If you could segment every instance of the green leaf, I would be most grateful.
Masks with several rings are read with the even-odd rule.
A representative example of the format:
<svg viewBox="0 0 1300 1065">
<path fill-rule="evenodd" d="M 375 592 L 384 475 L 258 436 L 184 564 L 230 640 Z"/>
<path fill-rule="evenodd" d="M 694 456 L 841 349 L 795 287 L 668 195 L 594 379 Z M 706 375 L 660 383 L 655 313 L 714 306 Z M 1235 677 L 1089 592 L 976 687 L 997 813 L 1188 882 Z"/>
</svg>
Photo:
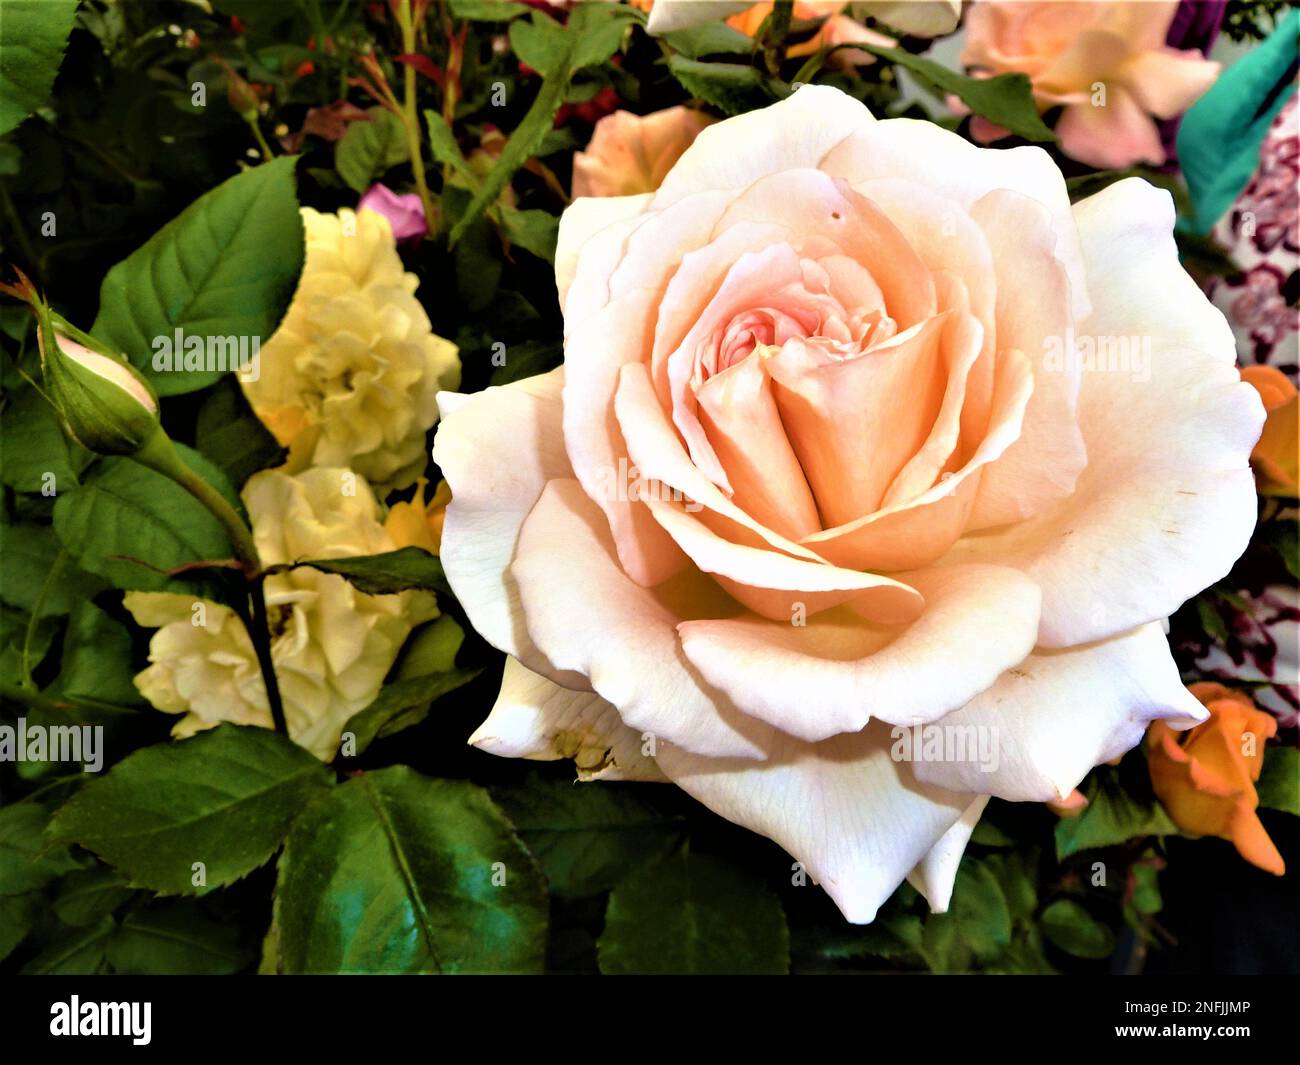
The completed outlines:
<svg viewBox="0 0 1300 1065">
<path fill-rule="evenodd" d="M 468 21 L 491 22 L 504 22 L 528 14 L 530 10 L 526 5 L 505 0 L 450 0 L 451 13 L 454 18 Z"/>
<path fill-rule="evenodd" d="M 819 946 L 818 951 L 822 956 L 833 959 L 861 959 L 868 958 L 905 959 L 915 957 L 920 953 L 923 936 L 923 925 L 920 916 L 903 913 L 882 913 L 871 925 L 852 928 L 851 932 L 839 927 L 833 936 Z"/>
<path fill-rule="evenodd" d="M 1131 903 L 1140 914 L 1153 915 L 1161 910 L 1163 902 L 1158 883 L 1158 873 L 1164 862 L 1149 851 L 1141 861 L 1134 864 L 1129 870 L 1132 878 L 1131 891 Z"/>
<path fill-rule="evenodd" d="M 99 865 L 90 868 L 76 870 L 61 880 L 58 892 L 53 901 L 53 910 L 60 921 L 71 926 L 82 926 L 96 923 L 134 895 L 135 891 L 115 870 Z"/>
<path fill-rule="evenodd" d="M 133 681 L 136 670 L 132 666 L 132 639 L 127 629 L 88 600 L 82 600 L 73 607 L 64 637 L 62 667 L 57 683 L 58 692 L 63 696 L 129 706 L 144 701 Z"/>
<path fill-rule="evenodd" d="M 986 818 L 980 820 L 973 831 L 971 837 L 971 842 L 979 845 L 998 848 L 1014 846 L 1015 840 L 1005 832 Z"/>
<path fill-rule="evenodd" d="M 35 893 L 17 896 L 0 896 L 0 961 L 7 957 L 26 937 L 33 925 L 40 905 L 39 897 Z"/>
<path fill-rule="evenodd" d="M 295 157 L 284 156 L 240 173 L 200 197 L 136 251 L 109 271 L 101 289 L 99 314 L 90 332 L 126 355 L 148 378 L 161 396 L 192 392 L 215 382 L 225 371 L 215 368 L 154 371 L 155 338 L 172 338 L 178 328 L 187 337 L 267 340 L 273 335 L 293 295 L 303 264 L 304 239 L 294 182 Z"/>
<path fill-rule="evenodd" d="M 501 205 L 501 216 L 506 235 L 513 244 L 548 262 L 553 262 L 558 236 L 559 218 L 541 209 L 520 210 L 506 205 Z"/>
<path fill-rule="evenodd" d="M 984 79 L 969 77 L 956 73 L 938 63 L 899 49 L 868 44 L 858 46 L 902 67 L 942 92 L 955 94 L 975 113 L 1030 141 L 1049 142 L 1057 138 L 1042 121 L 1034 101 L 1030 79 L 1022 72 L 1007 73 Z"/>
<path fill-rule="evenodd" d="M 47 975 L 90 975 L 107 971 L 106 951 L 110 940 L 117 930 L 117 925 L 111 917 L 104 917 L 94 925 L 72 928 L 58 937 L 21 970 L 24 974 Z"/>
<path fill-rule="evenodd" d="M 348 719 L 343 731 L 345 757 L 354 757 L 366 750 L 375 739 L 387 736 L 418 723 L 426 716 L 432 702 L 449 692 L 463 686 L 479 674 L 480 670 L 451 670 L 398 680 L 384 685 L 371 704 Z M 349 732 L 353 742 L 348 743 Z"/>
<path fill-rule="evenodd" d="M 999 884 L 1011 918 L 1013 922 L 1026 920 L 1032 916 L 1037 907 L 1036 875 L 1034 865 L 1038 853 L 1035 849 L 1028 854 L 1022 852 L 993 854 L 981 859 L 981 863 L 993 874 Z"/>
<path fill-rule="evenodd" d="M 58 562 L 62 547 L 51 526 L 30 524 L 11 524 L 0 522 L 0 599 L 30 614 L 39 606 L 42 617 L 66 615 L 78 600 L 93 594 L 100 589 L 93 579 L 87 584 L 85 574 L 81 574 L 67 560 L 60 566 Z"/>
<path fill-rule="evenodd" d="M 713 857 L 680 852 L 662 862 L 644 867 L 612 890 L 609 899 L 604 930 L 597 944 L 601 971 L 608 974 L 667 974 L 726 973 L 786 974 L 789 962 L 789 934 L 780 904 L 769 891 Z"/>
<path fill-rule="evenodd" d="M 1265 525 L 1261 530 L 1264 539 L 1279 555 L 1288 573 L 1294 578 L 1300 579 L 1300 524 L 1293 518 L 1276 520 Z"/>
<path fill-rule="evenodd" d="M 1114 951 L 1114 937 L 1110 928 L 1093 918 L 1083 906 L 1071 899 L 1058 899 L 1046 908 L 1040 918 L 1042 931 L 1048 940 L 1071 955 L 1089 959 L 1100 959 L 1108 957 Z"/>
<path fill-rule="evenodd" d="M 0 135 L 7 133 L 34 111 L 46 103 L 62 60 L 69 36 L 74 26 L 78 0 L 0 0 Z"/>
<path fill-rule="evenodd" d="M 198 894 L 235 881 L 267 861 L 284 838 L 292 821 L 309 801 L 332 785 L 330 770 L 286 738 L 267 729 L 224 724 L 181 741 L 144 748 L 127 757 L 102 778 L 85 785 L 56 815 L 49 829 L 52 840 L 79 843 L 121 871 L 131 882 L 163 894 Z M 195 862 L 204 864 L 206 884 L 193 884 Z"/>
<path fill-rule="evenodd" d="M 1260 807 L 1280 810 L 1300 816 L 1300 751 L 1294 747 L 1278 746 L 1265 747 L 1263 768 L 1256 788 Z"/>
<path fill-rule="evenodd" d="M 40 890 L 63 874 L 78 867 L 66 847 L 50 846 L 45 836 L 50 813 L 37 802 L 28 800 L 0 806 L 0 896 L 18 895 Z"/>
<path fill-rule="evenodd" d="M 1129 795 L 1108 773 L 1099 782 L 1088 796 L 1089 804 L 1079 816 L 1060 819 L 1055 828 L 1056 853 L 1059 860 L 1086 849 L 1116 845 L 1138 836 L 1178 834 L 1179 830 L 1156 800 L 1144 801 Z"/>
<path fill-rule="evenodd" d="M 543 878 L 506 819 L 483 790 L 465 781 L 426 779 L 407 767 L 397 766 L 355 776 L 308 809 L 293 827 L 280 862 L 275 904 L 281 967 L 287 973 L 538 972 L 542 967 L 546 939 L 547 905 Z"/>
<path fill-rule="evenodd" d="M 642 798 L 643 789 L 635 786 L 622 787 L 616 784 L 579 784 L 533 776 L 520 786 L 495 788 L 492 793 L 540 864 L 555 895 L 568 898 L 586 897 L 608 890 L 642 866 L 662 859 L 681 843 L 683 831 L 682 819 L 661 813 Z"/>
<path fill-rule="evenodd" d="M 988 960 L 997 956 L 1011 941 L 1011 913 L 999 880 L 992 867 L 985 862 L 967 858 L 961 862 L 955 882 L 949 911 L 952 918 L 959 924 L 962 938 L 980 960 Z"/>
<path fill-rule="evenodd" d="M 345 576 L 359 590 L 368 594 L 392 594 L 408 589 L 425 589 L 451 594 L 440 560 L 422 549 L 415 547 L 406 547 L 377 555 L 303 561 L 295 564 Z"/>
<path fill-rule="evenodd" d="M 233 552 L 223 527 L 204 506 L 169 478 L 127 458 L 109 457 L 99 462 L 80 487 L 60 496 L 54 508 L 54 527 L 61 541 L 82 569 L 97 574 L 122 589 L 215 594 L 210 587 L 196 588 L 196 582 L 170 577 L 164 571 L 198 561 L 229 558 Z M 191 452 L 182 451 L 182 457 L 201 474 L 205 473 Z"/>
<path fill-rule="evenodd" d="M 673 55 L 668 62 L 669 70 L 689 93 L 719 108 L 731 116 L 768 105 L 778 98 L 770 80 L 749 64 L 708 63 Z"/>
<path fill-rule="evenodd" d="M 519 168 L 538 151 L 553 125 L 554 116 L 564 101 L 573 75 L 582 67 L 605 61 L 618 45 L 633 13 L 614 4 L 579 4 L 571 11 L 566 27 L 561 31 L 552 28 L 558 24 L 538 12 L 530 23 L 518 22 L 511 24 L 510 39 L 519 56 L 544 74 L 543 84 L 527 113 L 510 136 L 497 161 L 477 189 L 464 212 L 451 229 L 448 240 L 453 247 L 488 209 L 495 205 L 502 191 L 507 187 Z"/>
<path fill-rule="evenodd" d="M 380 177 L 393 167 L 408 160 L 409 154 L 405 128 L 401 120 L 386 108 L 376 106 L 367 110 L 369 121 L 351 122 L 335 148 L 335 166 L 343 180 L 356 192 L 363 193 Z"/>
<path fill-rule="evenodd" d="M 920 952 L 928 968 L 935 973 L 957 973 L 969 971 L 972 967 L 972 949 L 964 938 L 961 924 L 952 913 L 929 914 L 924 926 Z"/>
<path fill-rule="evenodd" d="M 232 377 L 228 376 L 217 383 L 199 410 L 196 427 L 196 443 L 198 450 L 219 467 L 233 486 L 241 487 L 253 473 L 281 464 L 287 452 L 252 411 L 240 387 Z"/>
<path fill-rule="evenodd" d="M 106 942 L 106 958 L 116 973 L 131 974 L 180 975 L 220 975 L 238 972 L 250 962 L 250 954 L 239 945 L 240 927 L 236 924 L 219 922 L 198 912 L 192 903 L 177 902 L 129 913 L 123 918 L 117 931 Z"/>
<path fill-rule="evenodd" d="M 751 54 L 755 48 L 755 41 L 747 35 L 721 22 L 711 22 L 666 34 L 663 38 L 673 51 L 691 59 L 697 59 L 716 54 Z"/>
<path fill-rule="evenodd" d="M 80 474 L 94 457 L 66 435 L 57 414 L 41 393 L 32 387 L 27 387 L 7 398 L 0 424 L 0 482 L 20 492 L 33 493 L 47 491 L 55 494 L 76 485 Z"/>
<path fill-rule="evenodd" d="M 396 680 L 410 679 L 449 671 L 454 668 L 455 659 L 464 639 L 464 631 L 454 619 L 443 614 L 430 623 L 421 626 L 409 638 L 393 671 L 391 679 Z"/>
<path fill-rule="evenodd" d="M 438 163 L 452 167 L 456 174 L 472 189 L 478 186 L 478 176 L 470 167 L 463 155 L 453 132 L 439 113 L 430 109 L 425 109 L 424 115 L 429 135 L 431 154 Z"/>
</svg>

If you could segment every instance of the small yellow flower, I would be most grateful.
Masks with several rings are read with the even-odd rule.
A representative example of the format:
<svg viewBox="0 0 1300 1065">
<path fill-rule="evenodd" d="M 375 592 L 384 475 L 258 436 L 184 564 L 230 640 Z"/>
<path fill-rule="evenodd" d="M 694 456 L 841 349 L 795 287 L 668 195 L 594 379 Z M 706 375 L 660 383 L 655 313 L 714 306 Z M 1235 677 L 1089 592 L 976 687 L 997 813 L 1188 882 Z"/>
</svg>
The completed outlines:
<svg viewBox="0 0 1300 1065">
<path fill-rule="evenodd" d="M 302 208 L 307 244 L 305 267 L 294 299 L 276 334 L 262 347 L 257 379 L 240 378 L 250 405 L 279 441 L 290 448 L 289 471 L 315 466 L 349 467 L 367 478 L 380 496 L 413 483 L 426 464 L 425 434 L 437 419 L 436 392 L 459 384 L 460 369 L 456 345 L 432 333 L 428 316 L 414 295 L 418 279 L 403 269 L 388 221 L 377 212 L 341 210 L 336 216 Z"/>
<path fill-rule="evenodd" d="M 380 596 L 361 594 L 344 577 L 305 567 L 268 576 L 265 591 L 272 632 L 272 654 L 291 738 L 325 761 L 335 757 L 346 720 L 372 702 L 412 628 L 438 615 L 434 596 L 420 590 Z M 137 687 L 156 709 L 182 715 L 172 734 L 182 738 L 225 721 L 270 727 L 272 722 L 265 689 L 252 644 L 239 618 L 228 607 L 179 594 L 130 592 L 124 602 L 140 625 L 159 628 L 150 642 L 150 665 L 134 679 Z M 400 546 L 380 522 L 375 498 L 366 483 L 349 470 L 316 467 L 297 475 L 268 470 L 251 477 L 243 493 L 261 560 L 268 566 L 292 561 L 384 553 Z"/>
</svg>

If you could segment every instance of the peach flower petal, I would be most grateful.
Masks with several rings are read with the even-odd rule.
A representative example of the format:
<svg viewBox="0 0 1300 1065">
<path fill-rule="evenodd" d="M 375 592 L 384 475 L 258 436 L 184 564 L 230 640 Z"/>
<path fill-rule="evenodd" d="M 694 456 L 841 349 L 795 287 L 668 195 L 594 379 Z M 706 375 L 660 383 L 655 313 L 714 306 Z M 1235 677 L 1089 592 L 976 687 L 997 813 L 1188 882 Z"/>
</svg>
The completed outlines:
<svg viewBox="0 0 1300 1065">
<path fill-rule="evenodd" d="M 804 626 L 747 616 L 726 619 L 687 621 L 678 626 L 686 655 L 708 682 L 743 704 L 749 713 L 798 738 L 814 742 L 842 732 L 857 732 L 873 719 L 908 725 L 938 720 L 995 683 L 1003 671 L 1019 664 L 1034 647 L 1041 595 L 1036 585 L 1017 571 L 993 566 L 975 566 L 949 570 L 919 571 L 905 577 L 926 598 L 926 612 L 905 628 L 872 625 L 844 610 L 809 618 Z"/>
<path fill-rule="evenodd" d="M 1065 650 L 1034 652 L 966 706 L 944 717 L 939 727 L 963 732 L 970 740 L 966 750 L 979 753 L 962 761 L 916 760 L 911 765 L 917 779 L 933 785 L 988 794 L 1012 801 L 1056 801 L 1065 800 L 1092 768 L 1136 746 L 1151 720 L 1163 720 L 1176 728 L 1187 728 L 1207 717 L 1204 708 L 1184 689 L 1160 624 L 1149 624 L 1108 640 Z"/>
<path fill-rule="evenodd" d="M 1255 488 L 1247 457 L 1260 432 L 1264 412 L 1255 392 L 1235 369 L 1235 341 L 1226 322 L 1180 266 L 1173 236 L 1174 211 L 1169 195 L 1138 179 L 1125 179 L 1075 206 L 1097 310 L 1080 331 L 1096 337 L 1129 337 L 1146 362 L 1084 370 L 1078 413 L 1089 460 L 1072 497 L 1027 521 L 960 542 L 949 555 L 951 562 L 980 560 L 1021 567 L 1044 589 L 1041 645 L 1067 647 L 1111 636 L 1172 613 L 1187 599 L 1226 574 L 1246 546 L 1255 522 Z"/>
</svg>

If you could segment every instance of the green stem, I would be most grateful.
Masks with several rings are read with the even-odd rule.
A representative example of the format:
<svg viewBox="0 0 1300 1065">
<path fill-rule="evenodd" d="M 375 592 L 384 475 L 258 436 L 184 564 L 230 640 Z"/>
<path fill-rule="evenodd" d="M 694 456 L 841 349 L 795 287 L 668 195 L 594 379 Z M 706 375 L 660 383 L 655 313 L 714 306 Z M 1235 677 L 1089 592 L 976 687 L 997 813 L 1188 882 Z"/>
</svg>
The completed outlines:
<svg viewBox="0 0 1300 1065">
<path fill-rule="evenodd" d="M 426 232 L 431 234 L 435 216 L 433 205 L 428 187 L 422 154 L 422 141 L 417 111 L 416 70 L 408 64 L 403 64 L 403 91 L 402 120 L 405 131 L 415 184 L 425 214 Z M 409 55 L 414 54 L 416 48 L 415 31 L 410 0 L 401 0 L 397 13 L 402 36 L 403 53 Z"/>
<path fill-rule="evenodd" d="M 0 682 L 0 699 L 21 703 L 30 707 L 60 713 L 75 708 L 123 714 L 134 713 L 138 708 L 109 703 L 91 699 L 62 696 L 54 697 L 35 691 Z"/>
<path fill-rule="evenodd" d="M 271 654 L 271 643 L 263 587 L 264 576 L 260 559 L 252 534 L 238 513 L 225 498 L 182 461 L 168 437 L 160 429 L 148 443 L 132 456 L 135 460 L 167 477 L 182 487 L 207 508 L 225 529 L 250 582 L 251 616 L 243 619 L 262 671 L 273 722 L 277 731 L 288 735 L 287 724 Z"/>
<path fill-rule="evenodd" d="M 264 161 L 270 161 L 275 157 L 260 129 L 257 119 L 253 118 L 247 121 L 260 150 Z"/>
</svg>

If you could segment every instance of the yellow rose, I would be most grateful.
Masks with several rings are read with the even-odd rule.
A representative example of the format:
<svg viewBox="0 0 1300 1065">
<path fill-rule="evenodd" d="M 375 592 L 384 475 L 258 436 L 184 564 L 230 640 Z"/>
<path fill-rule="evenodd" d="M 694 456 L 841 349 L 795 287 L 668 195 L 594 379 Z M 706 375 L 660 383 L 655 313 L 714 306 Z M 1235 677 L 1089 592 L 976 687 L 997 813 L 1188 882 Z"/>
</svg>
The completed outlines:
<svg viewBox="0 0 1300 1065">
<path fill-rule="evenodd" d="M 290 471 L 313 466 L 347 466 L 368 478 L 380 495 L 412 484 L 426 463 L 425 434 L 437 419 L 436 392 L 459 384 L 460 368 L 455 345 L 433 334 L 427 315 L 414 296 L 417 278 L 403 270 L 388 221 L 377 212 L 341 210 L 336 216 L 303 208 L 307 247 L 304 271 L 290 308 L 276 333 L 262 348 L 257 379 L 240 379 L 252 408 L 282 444 L 290 447 Z"/>
<path fill-rule="evenodd" d="M 438 614 L 432 594 L 414 591 L 378 596 L 362 594 L 342 577 L 306 567 L 268 576 L 265 587 L 272 637 L 272 654 L 291 738 L 325 761 L 336 755 L 344 723 L 373 700 L 412 628 Z M 134 678 L 139 691 L 160 711 L 184 715 L 172 732 L 182 738 L 225 721 L 271 727 L 271 714 L 252 644 L 239 618 L 228 607 L 179 594 L 130 592 L 124 602 L 140 625 L 159 628 L 150 642 L 150 666 Z M 338 558 L 391 551 L 399 546 L 378 519 L 378 506 L 365 481 L 344 469 L 317 468 L 295 475 L 270 470 L 250 477 L 243 494 L 260 556 L 267 566 L 304 559 Z"/>
</svg>

